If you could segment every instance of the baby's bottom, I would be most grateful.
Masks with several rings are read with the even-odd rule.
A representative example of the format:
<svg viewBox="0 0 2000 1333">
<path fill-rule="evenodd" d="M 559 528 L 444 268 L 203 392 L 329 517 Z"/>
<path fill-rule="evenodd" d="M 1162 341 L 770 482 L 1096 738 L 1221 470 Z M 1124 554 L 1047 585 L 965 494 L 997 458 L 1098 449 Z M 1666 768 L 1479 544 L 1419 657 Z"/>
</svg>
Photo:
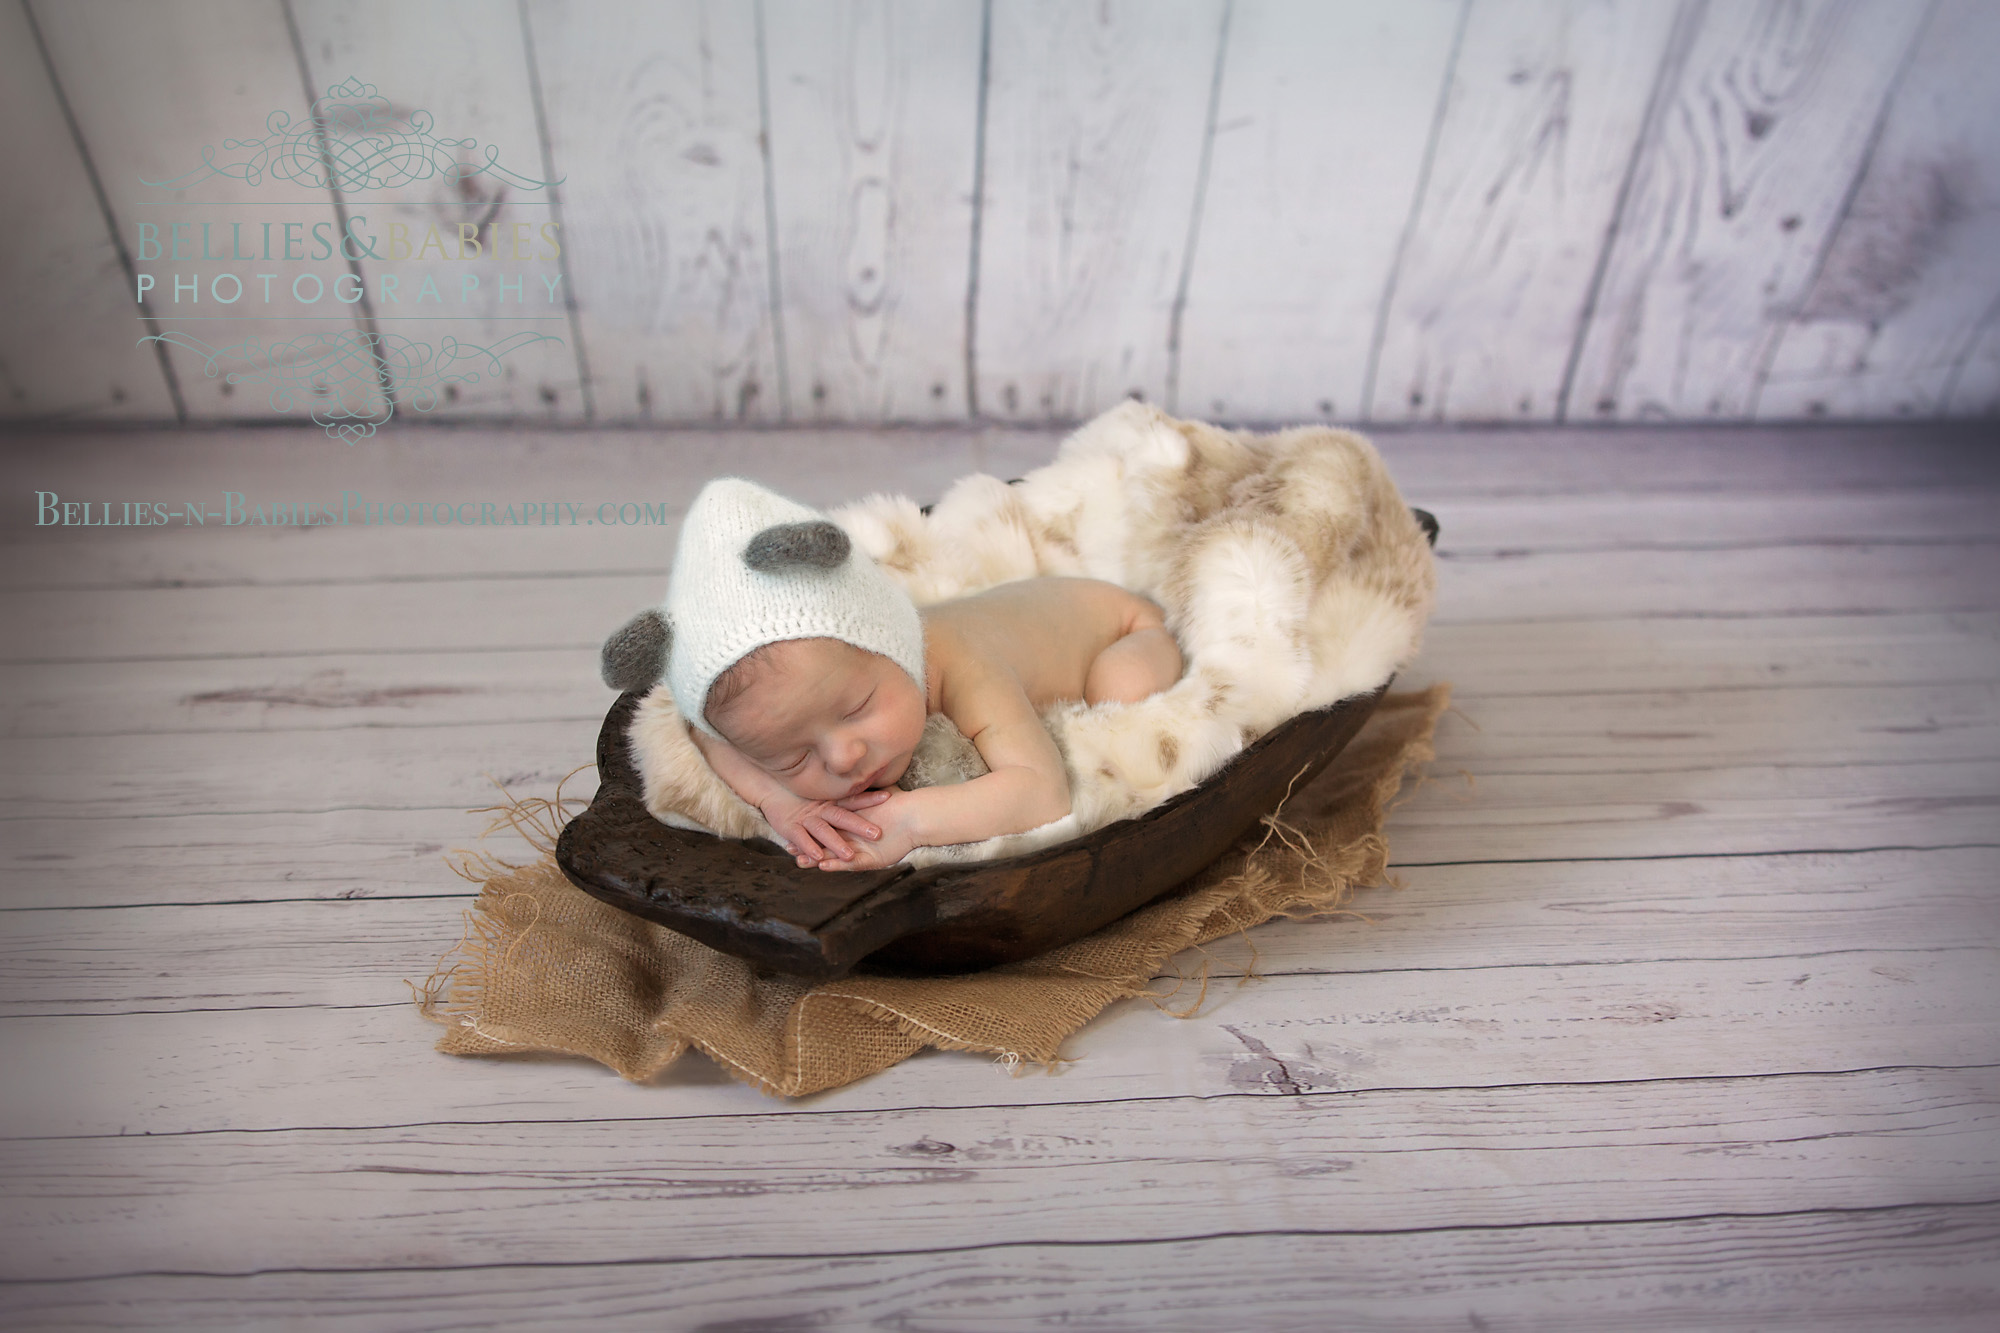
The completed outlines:
<svg viewBox="0 0 2000 1333">
<path fill-rule="evenodd" d="M 1161 626 L 1137 629 L 1112 643 L 1093 660 L 1086 675 L 1085 702 L 1092 704 L 1107 702 L 1135 702 L 1167 688 L 1180 678 L 1184 662 L 1174 638 Z"/>
</svg>

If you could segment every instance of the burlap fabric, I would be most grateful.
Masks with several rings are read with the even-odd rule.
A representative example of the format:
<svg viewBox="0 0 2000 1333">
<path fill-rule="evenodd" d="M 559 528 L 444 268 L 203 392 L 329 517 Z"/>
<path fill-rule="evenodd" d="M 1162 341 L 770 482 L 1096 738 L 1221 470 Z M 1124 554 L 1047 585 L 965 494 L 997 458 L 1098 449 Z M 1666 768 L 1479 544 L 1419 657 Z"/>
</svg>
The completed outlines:
<svg viewBox="0 0 2000 1333">
<path fill-rule="evenodd" d="M 1353 889 L 1379 882 L 1386 868 L 1383 817 L 1407 774 L 1431 759 L 1431 731 L 1450 694 L 1443 684 L 1425 691 L 1387 695 L 1368 725 L 1318 779 L 1289 794 L 1280 810 L 1184 887 L 1085 938 L 1021 963 L 957 977 L 895 977 L 862 971 L 818 985 L 769 972 L 605 905 L 571 886 L 549 856 L 523 867 L 473 858 L 468 876 L 484 882 L 462 942 L 443 958 L 420 996 L 424 1015 L 448 1027 L 437 1049 L 467 1056 L 539 1051 L 589 1056 L 634 1081 L 649 1080 L 694 1045 L 743 1080 L 772 1095 L 797 1096 L 833 1088 L 889 1067 L 927 1046 L 990 1053 L 1009 1066 L 1055 1060 L 1060 1042 L 1115 1000 L 1156 993 L 1151 984 L 1174 954 L 1280 916 L 1305 917 L 1338 911 Z M 551 847 L 554 829 L 544 822 L 538 840 Z"/>
</svg>

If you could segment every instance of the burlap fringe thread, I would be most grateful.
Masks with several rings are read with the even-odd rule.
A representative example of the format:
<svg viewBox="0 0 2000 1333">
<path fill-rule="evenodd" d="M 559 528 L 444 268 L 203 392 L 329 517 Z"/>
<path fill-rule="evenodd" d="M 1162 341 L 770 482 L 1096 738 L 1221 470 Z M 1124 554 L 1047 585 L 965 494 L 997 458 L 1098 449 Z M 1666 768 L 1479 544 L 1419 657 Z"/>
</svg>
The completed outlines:
<svg viewBox="0 0 2000 1333">
<path fill-rule="evenodd" d="M 1382 823 L 1407 774 L 1430 761 L 1435 720 L 1449 704 L 1449 686 L 1387 696 L 1366 728 L 1318 778 L 1295 791 L 1241 843 L 1184 887 L 1087 937 L 1029 960 L 965 976 L 911 978 L 858 972 L 818 986 L 769 972 L 599 902 L 568 884 L 551 855 L 571 799 L 507 799 L 490 830 L 512 826 L 543 855 L 524 866 L 469 852 L 455 870 L 482 887 L 461 939 L 418 991 L 423 1016 L 447 1027 L 437 1049 L 456 1054 L 555 1052 L 588 1056 L 635 1082 L 649 1081 L 692 1046 L 767 1095 L 794 1097 L 833 1088 L 891 1066 L 926 1047 L 985 1052 L 1016 1073 L 1028 1062 L 1054 1067 L 1062 1040 L 1116 1000 L 1142 996 L 1181 1018 L 1197 1012 L 1208 991 L 1206 960 L 1193 1001 L 1173 1008 L 1187 976 L 1163 993 L 1150 987 L 1177 954 L 1281 916 L 1300 919 L 1342 912 L 1352 889 L 1381 881 L 1388 858 Z"/>
</svg>

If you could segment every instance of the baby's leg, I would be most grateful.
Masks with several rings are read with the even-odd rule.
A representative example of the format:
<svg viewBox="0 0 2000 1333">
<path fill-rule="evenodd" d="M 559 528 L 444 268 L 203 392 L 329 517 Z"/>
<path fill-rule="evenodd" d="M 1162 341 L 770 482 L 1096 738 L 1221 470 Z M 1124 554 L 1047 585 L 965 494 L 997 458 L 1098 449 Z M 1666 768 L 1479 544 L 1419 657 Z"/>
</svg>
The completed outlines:
<svg viewBox="0 0 2000 1333">
<path fill-rule="evenodd" d="M 1180 678 L 1184 662 L 1176 642 L 1163 626 L 1139 628 L 1112 643 L 1093 660 L 1086 675 L 1085 700 L 1092 705 L 1106 701 L 1135 702 L 1167 688 Z"/>
</svg>

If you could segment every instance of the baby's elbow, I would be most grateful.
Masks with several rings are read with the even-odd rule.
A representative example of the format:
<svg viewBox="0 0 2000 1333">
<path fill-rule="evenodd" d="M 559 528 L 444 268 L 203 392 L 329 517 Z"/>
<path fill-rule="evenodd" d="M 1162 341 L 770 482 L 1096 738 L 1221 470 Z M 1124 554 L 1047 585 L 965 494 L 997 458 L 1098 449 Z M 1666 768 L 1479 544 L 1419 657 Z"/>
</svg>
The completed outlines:
<svg viewBox="0 0 2000 1333">
<path fill-rule="evenodd" d="M 1031 814 L 1033 821 L 1028 827 L 1038 827 L 1068 816 L 1072 811 L 1072 799 L 1067 779 L 1059 776 L 1055 782 L 1043 785 Z"/>
</svg>

